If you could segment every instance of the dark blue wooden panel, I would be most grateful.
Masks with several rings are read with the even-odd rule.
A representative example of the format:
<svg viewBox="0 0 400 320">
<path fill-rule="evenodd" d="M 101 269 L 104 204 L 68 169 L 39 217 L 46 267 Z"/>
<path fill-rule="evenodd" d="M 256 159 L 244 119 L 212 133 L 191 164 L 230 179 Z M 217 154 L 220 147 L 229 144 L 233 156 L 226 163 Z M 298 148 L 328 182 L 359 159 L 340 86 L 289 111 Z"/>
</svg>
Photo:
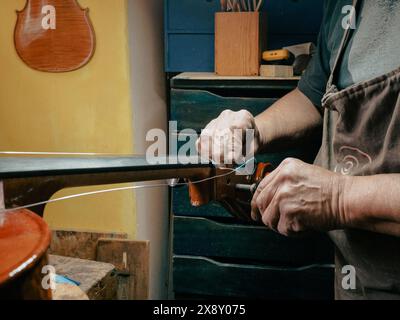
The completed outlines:
<svg viewBox="0 0 400 320">
<path fill-rule="evenodd" d="M 167 34 L 168 39 L 167 43 L 168 49 L 166 50 L 167 62 L 170 65 L 168 72 L 182 72 L 189 71 L 193 72 L 212 71 L 214 70 L 214 34 L 189 34 L 182 33 L 178 34 Z"/>
<path fill-rule="evenodd" d="M 318 34 L 323 15 L 323 4 L 324 0 L 279 0 L 277 1 L 266 1 L 266 5 L 264 6 L 263 11 L 267 12 L 268 22 L 268 32 L 275 34 L 286 34 L 290 35 L 301 34 Z"/>
<path fill-rule="evenodd" d="M 171 120 L 178 121 L 178 130 L 188 129 L 192 129 L 199 132 L 212 120 L 219 116 L 222 111 L 229 109 L 236 111 L 243 109 L 247 109 L 255 116 L 266 110 L 270 106 L 278 99 L 266 98 L 229 97 L 223 97 L 207 91 L 195 90 L 191 90 L 171 89 Z"/>
<path fill-rule="evenodd" d="M 223 263 L 202 257 L 182 256 L 174 256 L 173 263 L 173 272 L 174 292 L 180 295 L 193 295 L 232 298 L 271 299 L 304 299 L 329 300 L 333 299 L 334 291 L 334 267 L 313 266 L 299 269 L 287 267 L 276 267 L 264 265 L 252 265 L 228 263 Z"/>
<path fill-rule="evenodd" d="M 316 38 L 316 34 L 268 34 L 267 46 L 269 50 L 271 50 L 280 49 L 284 47 L 298 44 L 303 43 L 311 42 L 315 43 L 317 42 Z"/>
<path fill-rule="evenodd" d="M 167 72 L 202 71 L 214 71 L 214 15 L 219 9 L 219 0 L 165 0 L 165 42 L 166 50 L 165 55 Z M 274 49 L 289 45 L 310 41 L 316 42 L 317 36 L 322 18 L 323 0 L 280 0 L 278 1 L 267 1 L 263 11 L 267 12 L 268 18 L 268 49 Z M 186 38 L 181 34 L 187 34 Z M 190 54 L 193 57 L 191 61 Z"/>
<path fill-rule="evenodd" d="M 167 27 L 169 31 L 195 31 L 198 33 L 214 33 L 214 13 L 220 10 L 220 0 L 166 0 Z"/>
<path fill-rule="evenodd" d="M 314 34 L 318 33 L 323 14 L 323 0 L 280 0 L 278 1 L 267 1 L 262 10 L 267 13 L 268 21 L 268 32 L 275 34 Z M 165 12 L 166 14 L 166 27 L 169 32 L 181 32 L 214 33 L 214 14 L 220 11 L 219 0 L 167 0 Z"/>
<path fill-rule="evenodd" d="M 334 255 L 333 246 L 327 235 L 323 234 L 316 234 L 313 236 L 301 238 L 288 238 L 262 227 L 223 222 L 217 222 L 213 220 L 203 218 L 185 217 L 174 217 L 174 254 L 181 255 L 201 256 L 228 259 L 232 258 L 261 263 L 270 263 L 297 266 L 320 263 L 327 264 L 332 264 L 334 261 Z"/>
</svg>

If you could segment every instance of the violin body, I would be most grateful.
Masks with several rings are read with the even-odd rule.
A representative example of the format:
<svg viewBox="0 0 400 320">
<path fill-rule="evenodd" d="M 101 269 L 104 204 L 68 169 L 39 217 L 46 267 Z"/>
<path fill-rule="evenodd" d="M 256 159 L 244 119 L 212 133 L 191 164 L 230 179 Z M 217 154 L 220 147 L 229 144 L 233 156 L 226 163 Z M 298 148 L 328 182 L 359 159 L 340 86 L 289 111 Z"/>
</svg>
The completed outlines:
<svg viewBox="0 0 400 320">
<path fill-rule="evenodd" d="M 27 65 L 36 70 L 47 72 L 66 72 L 76 70 L 87 64 L 93 56 L 95 48 L 95 36 L 93 28 L 88 15 L 88 9 L 82 9 L 76 0 L 27 0 L 25 8 L 21 11 L 16 12 L 18 17 L 15 29 L 14 40 L 16 49 L 19 56 Z"/>
<path fill-rule="evenodd" d="M 6 213 L 0 222 L 0 300 L 51 300 L 51 287 L 47 286 L 46 275 L 45 271 L 48 264 L 47 250 L 50 244 L 51 236 L 50 230 L 41 217 L 27 210 L 20 210 Z"/>
</svg>

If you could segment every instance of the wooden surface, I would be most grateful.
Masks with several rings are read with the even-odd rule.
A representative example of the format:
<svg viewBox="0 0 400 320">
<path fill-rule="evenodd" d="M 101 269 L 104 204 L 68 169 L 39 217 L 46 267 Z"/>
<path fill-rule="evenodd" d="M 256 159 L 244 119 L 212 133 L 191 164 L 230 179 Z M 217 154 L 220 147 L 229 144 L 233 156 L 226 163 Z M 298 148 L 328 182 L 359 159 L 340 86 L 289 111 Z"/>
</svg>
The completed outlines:
<svg viewBox="0 0 400 320">
<path fill-rule="evenodd" d="M 53 299 L 51 300 L 60 301 L 77 301 L 90 300 L 87 294 L 79 287 L 75 285 L 65 283 L 62 284 L 57 284 L 57 286 L 55 290 L 53 290 Z"/>
<path fill-rule="evenodd" d="M 259 68 L 261 60 L 261 54 L 264 47 L 263 42 L 263 35 L 261 31 L 263 27 L 262 21 L 263 17 L 260 13 L 254 12 L 245 12 L 240 13 L 216 13 L 215 20 L 215 71 L 218 75 L 227 76 L 255 76 L 259 75 Z"/>
<path fill-rule="evenodd" d="M 149 265 L 150 243 L 146 242 L 122 240 L 110 239 L 100 239 L 98 243 L 97 254 L 97 260 L 100 261 L 111 263 L 115 266 L 119 275 L 119 283 L 117 297 L 118 300 L 147 300 L 149 297 Z"/>
<path fill-rule="evenodd" d="M 175 172 L 182 170 L 215 168 L 212 164 L 197 163 L 184 165 L 180 164 L 177 160 L 172 157 L 165 157 L 163 160 L 162 156 L 158 159 L 166 162 L 159 165 L 155 159 L 149 159 L 144 156 L 129 156 L 119 157 L 115 156 L 81 157 L 58 157 L 50 158 L 42 156 L 43 157 L 4 157 L 0 157 L 0 180 L 16 178 L 29 178 L 37 177 L 39 178 L 59 176 L 86 175 L 91 175 L 93 181 L 94 174 L 104 174 L 115 175 L 122 172 L 126 176 L 130 173 L 140 173 L 142 180 L 118 181 L 122 183 L 127 182 L 159 180 L 163 173 L 169 170 Z M 113 183 L 119 183 L 114 181 Z"/>
<path fill-rule="evenodd" d="M 292 78 L 294 74 L 293 66 L 273 65 L 262 65 L 260 68 L 260 75 L 265 77 L 274 78 Z"/>
<path fill-rule="evenodd" d="M 289 77 L 276 77 L 254 76 L 222 76 L 215 73 L 207 72 L 183 72 L 173 78 L 179 80 L 211 80 L 218 81 L 235 80 L 239 81 L 254 80 L 264 81 L 267 80 L 277 80 L 275 81 L 284 80 L 299 80 L 302 78 L 297 76 Z"/>
<path fill-rule="evenodd" d="M 56 230 L 52 232 L 52 239 L 49 251 L 50 254 L 58 255 L 61 256 L 77 258 L 89 260 L 96 260 L 97 252 L 97 246 L 99 239 L 103 238 L 122 239 L 127 239 L 127 234 L 119 233 L 102 233 L 67 230 Z"/>
<path fill-rule="evenodd" d="M 148 299 L 149 291 L 149 263 L 150 246 L 149 242 L 135 241 L 129 241 L 126 234 L 116 233 L 101 233 L 63 230 L 53 231 L 53 237 L 49 252 L 53 254 L 108 263 L 113 265 L 116 270 L 116 298 L 119 300 L 141 300 Z"/>
<path fill-rule="evenodd" d="M 66 188 L 136 182 L 154 181 L 173 179 L 178 177 L 193 180 L 203 179 L 212 175 L 215 168 L 214 164 L 201 164 L 199 157 L 194 157 L 190 164 L 182 164 L 178 161 L 169 157 L 162 159 L 158 158 L 153 162 L 142 157 L 134 157 L 70 158 L 0 158 L 0 180 L 4 179 L 4 196 L 6 209 L 16 208 L 39 203 L 42 205 L 32 206 L 32 211 L 42 216 L 44 212 L 45 204 L 56 192 Z"/>
<path fill-rule="evenodd" d="M 27 0 L 25 8 L 19 12 L 14 36 L 15 46 L 18 54 L 27 65 L 36 70 L 50 72 L 64 72 L 76 70 L 87 64 L 90 60 L 94 53 L 95 47 L 95 38 L 94 31 L 88 16 L 88 11 L 81 8 L 76 0 Z M 55 28 L 48 29 L 44 28 L 42 22 L 48 12 L 42 13 L 43 7 L 47 5 L 51 5 L 55 7 Z"/>
<path fill-rule="evenodd" d="M 117 290 L 117 278 L 115 272 L 115 268 L 112 264 L 59 256 L 51 255 L 49 257 L 49 264 L 55 268 L 57 275 L 63 276 L 80 283 L 79 289 L 84 292 L 90 300 L 108 300 L 115 299 Z M 83 299 L 86 297 L 79 295 L 79 291 L 69 288 L 65 286 L 61 286 L 58 292 L 56 291 L 54 298 L 56 300 L 70 300 Z"/>
</svg>

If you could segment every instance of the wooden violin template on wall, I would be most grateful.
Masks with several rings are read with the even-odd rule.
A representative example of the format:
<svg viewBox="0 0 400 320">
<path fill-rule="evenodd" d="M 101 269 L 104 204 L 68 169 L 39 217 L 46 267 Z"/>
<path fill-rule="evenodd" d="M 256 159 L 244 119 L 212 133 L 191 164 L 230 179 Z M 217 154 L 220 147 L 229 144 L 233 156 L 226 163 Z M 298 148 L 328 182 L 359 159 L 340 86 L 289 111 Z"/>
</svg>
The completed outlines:
<svg viewBox="0 0 400 320">
<path fill-rule="evenodd" d="M 76 70 L 87 64 L 93 56 L 95 48 L 95 34 L 88 13 L 88 9 L 83 9 L 76 0 L 27 0 L 25 7 L 22 11 L 17 12 L 18 17 L 14 36 L 15 46 L 18 54 L 25 63 L 30 67 L 36 70 L 47 72 L 66 72 Z"/>
</svg>

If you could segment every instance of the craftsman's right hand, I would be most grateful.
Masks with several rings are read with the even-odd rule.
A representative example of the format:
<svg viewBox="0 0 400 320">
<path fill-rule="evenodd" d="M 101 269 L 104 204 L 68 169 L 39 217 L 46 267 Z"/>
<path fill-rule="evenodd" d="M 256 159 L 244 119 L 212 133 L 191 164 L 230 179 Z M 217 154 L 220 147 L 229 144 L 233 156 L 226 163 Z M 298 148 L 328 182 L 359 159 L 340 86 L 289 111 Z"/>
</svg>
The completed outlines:
<svg viewBox="0 0 400 320">
<path fill-rule="evenodd" d="M 197 149 L 202 158 L 212 160 L 214 163 L 227 165 L 235 163 L 242 164 L 246 161 L 246 157 L 252 156 L 259 150 L 260 144 L 260 133 L 257 127 L 255 118 L 250 112 L 243 110 L 236 112 L 230 110 L 226 110 L 221 113 L 219 117 L 209 123 L 203 131 L 196 144 Z"/>
</svg>

